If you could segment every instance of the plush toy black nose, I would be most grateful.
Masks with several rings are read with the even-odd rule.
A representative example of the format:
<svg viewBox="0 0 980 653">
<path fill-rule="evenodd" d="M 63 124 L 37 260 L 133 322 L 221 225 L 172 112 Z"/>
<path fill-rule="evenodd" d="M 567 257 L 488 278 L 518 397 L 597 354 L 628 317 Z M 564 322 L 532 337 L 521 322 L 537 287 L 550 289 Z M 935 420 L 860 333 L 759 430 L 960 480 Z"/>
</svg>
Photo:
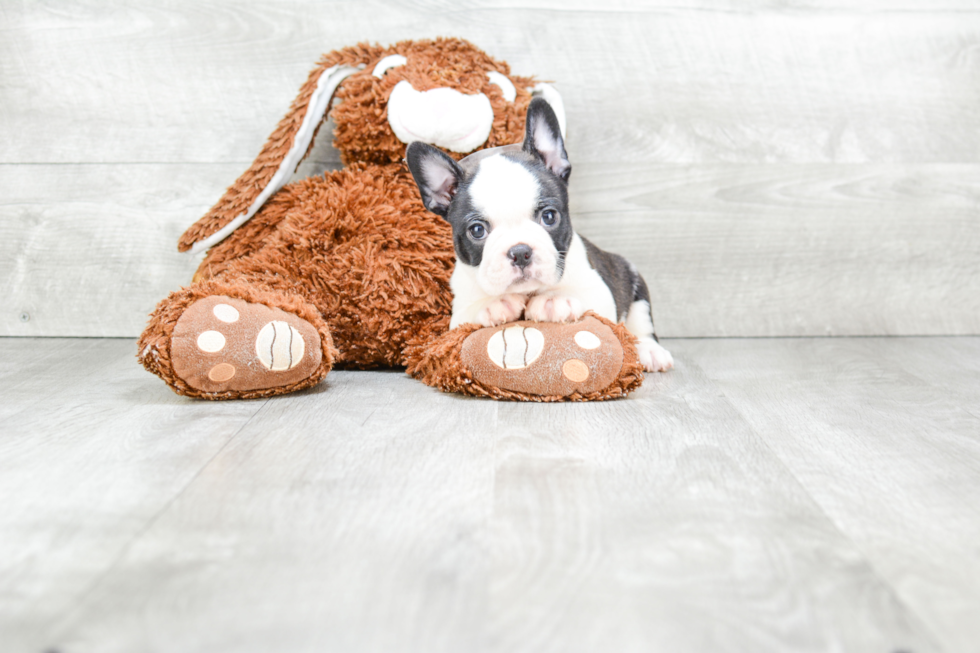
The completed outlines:
<svg viewBox="0 0 980 653">
<path fill-rule="evenodd" d="M 519 244 L 512 247 L 508 252 L 508 254 L 512 261 L 512 264 L 522 269 L 528 266 L 531 261 L 532 251 L 531 247 L 525 244 Z"/>
</svg>

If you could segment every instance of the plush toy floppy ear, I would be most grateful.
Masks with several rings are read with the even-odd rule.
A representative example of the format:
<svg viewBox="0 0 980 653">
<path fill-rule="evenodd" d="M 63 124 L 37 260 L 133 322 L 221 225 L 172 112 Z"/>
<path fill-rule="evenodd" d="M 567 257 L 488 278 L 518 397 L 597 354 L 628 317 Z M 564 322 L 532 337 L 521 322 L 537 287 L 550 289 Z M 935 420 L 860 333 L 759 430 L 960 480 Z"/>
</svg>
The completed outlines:
<svg viewBox="0 0 980 653">
<path fill-rule="evenodd" d="M 525 139 L 522 147 L 524 151 L 537 155 L 554 174 L 563 180 L 567 181 L 571 171 L 571 166 L 566 152 L 558 118 L 548 101 L 541 97 L 536 97 L 531 101 L 527 113 Z"/>
<path fill-rule="evenodd" d="M 415 141 L 408 146 L 406 153 L 407 163 L 419 189 L 425 208 L 434 213 L 446 217 L 449 206 L 463 177 L 463 172 L 457 162 L 437 148 L 420 141 Z"/>
<path fill-rule="evenodd" d="M 180 251 L 203 252 L 221 242 L 240 226 L 252 218 L 270 197 L 283 187 L 308 152 L 316 131 L 330 108 L 334 94 L 342 81 L 363 67 L 337 64 L 328 68 L 322 67 L 315 70 L 286 115 L 269 139 L 254 163 L 226 192 L 224 197 L 200 220 L 181 237 L 179 247 Z"/>
<path fill-rule="evenodd" d="M 180 251 L 201 252 L 216 245 L 256 214 L 268 199 L 286 184 L 300 162 L 306 157 L 315 133 L 330 109 L 333 96 L 344 79 L 359 72 L 371 63 L 381 60 L 390 49 L 361 44 L 357 46 L 339 49 L 323 55 L 299 91 L 288 112 L 275 129 L 252 164 L 225 193 L 216 205 L 181 236 L 178 247 Z"/>
</svg>

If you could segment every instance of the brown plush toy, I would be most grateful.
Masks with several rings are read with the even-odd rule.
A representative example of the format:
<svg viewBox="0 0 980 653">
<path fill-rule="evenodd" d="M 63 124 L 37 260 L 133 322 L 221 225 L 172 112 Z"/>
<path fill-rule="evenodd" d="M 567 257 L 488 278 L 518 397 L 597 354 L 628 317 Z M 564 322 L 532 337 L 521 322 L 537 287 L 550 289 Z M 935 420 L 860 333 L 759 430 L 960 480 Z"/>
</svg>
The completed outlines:
<svg viewBox="0 0 980 653">
<path fill-rule="evenodd" d="M 631 335 L 622 327 L 590 314 L 574 324 L 516 323 L 488 329 L 469 324 L 449 331 L 454 252 L 449 224 L 425 209 L 403 158 L 407 141 L 422 140 L 455 152 L 457 159 L 475 150 L 520 142 L 531 93 L 544 95 L 560 111 L 560 98 L 550 87 L 510 74 L 510 68 L 461 39 L 405 41 L 390 47 L 360 45 L 328 53 L 320 61 L 252 166 L 229 188 L 219 202 L 180 238 L 179 250 L 208 251 L 191 284 L 159 303 L 139 341 L 138 360 L 180 394 L 211 399 L 263 397 L 292 392 L 319 383 L 334 364 L 347 367 L 406 366 L 410 374 L 439 389 L 479 396 L 540 401 L 593 400 L 620 397 L 639 386 L 643 376 Z M 334 144 L 347 168 L 290 184 L 286 181 L 312 147 L 313 137 L 329 112 L 336 125 Z"/>
</svg>

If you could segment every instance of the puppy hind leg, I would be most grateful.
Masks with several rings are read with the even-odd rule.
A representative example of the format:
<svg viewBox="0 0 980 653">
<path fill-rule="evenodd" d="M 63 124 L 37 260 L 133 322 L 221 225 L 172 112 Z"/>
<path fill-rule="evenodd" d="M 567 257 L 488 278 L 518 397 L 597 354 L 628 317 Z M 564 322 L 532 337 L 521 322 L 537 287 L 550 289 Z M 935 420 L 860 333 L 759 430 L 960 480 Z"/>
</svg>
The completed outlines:
<svg viewBox="0 0 980 653">
<path fill-rule="evenodd" d="M 673 358 L 669 351 L 659 344 L 655 335 L 650 303 L 644 299 L 638 299 L 631 304 L 625 322 L 627 329 L 638 338 L 637 349 L 640 360 L 647 372 L 665 372 L 673 367 Z"/>
</svg>

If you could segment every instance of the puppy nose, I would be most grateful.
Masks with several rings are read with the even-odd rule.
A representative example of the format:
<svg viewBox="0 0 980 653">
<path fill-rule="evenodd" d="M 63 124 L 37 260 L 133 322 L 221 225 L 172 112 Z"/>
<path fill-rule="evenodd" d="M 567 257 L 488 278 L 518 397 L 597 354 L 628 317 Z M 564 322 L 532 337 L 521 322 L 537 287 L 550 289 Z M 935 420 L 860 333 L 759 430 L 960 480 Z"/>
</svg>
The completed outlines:
<svg viewBox="0 0 980 653">
<path fill-rule="evenodd" d="M 514 246 L 508 251 L 508 256 L 512 259 L 512 264 L 520 268 L 525 268 L 531 263 L 532 248 L 525 244 L 519 244 Z"/>
</svg>

